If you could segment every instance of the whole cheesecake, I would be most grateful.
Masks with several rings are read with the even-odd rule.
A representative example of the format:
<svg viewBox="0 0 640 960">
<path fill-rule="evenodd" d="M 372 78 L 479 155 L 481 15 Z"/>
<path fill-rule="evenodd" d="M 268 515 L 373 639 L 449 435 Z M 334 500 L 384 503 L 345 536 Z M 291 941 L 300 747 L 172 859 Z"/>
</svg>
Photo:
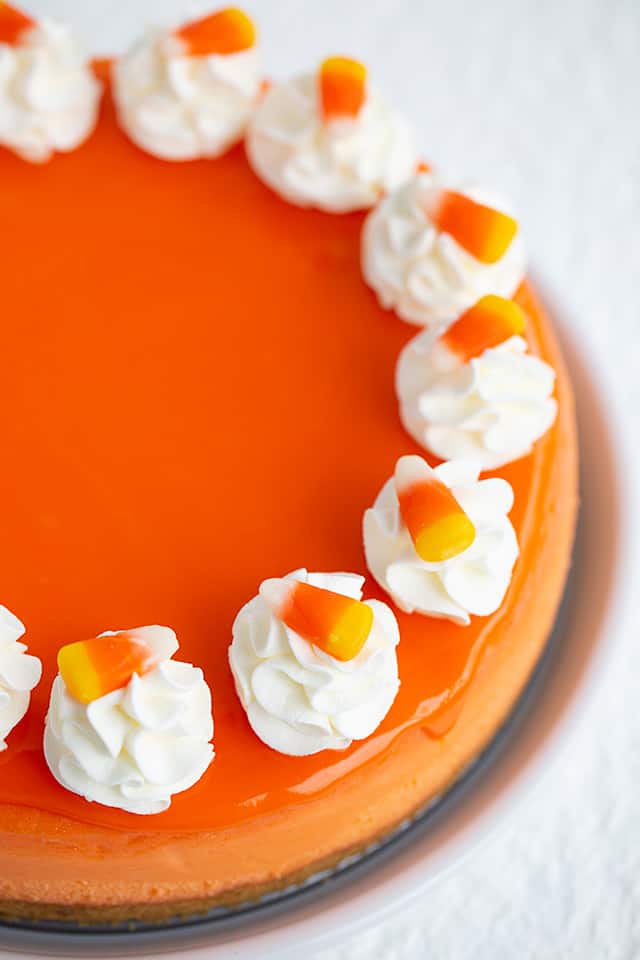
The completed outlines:
<svg viewBox="0 0 640 960">
<path fill-rule="evenodd" d="M 516 701 L 547 643 L 570 563 L 577 504 L 576 430 L 571 386 L 549 319 L 526 280 L 514 298 L 526 313 L 528 350 L 555 368 L 557 417 L 531 453 L 490 473 L 511 483 L 515 499 L 511 517 L 521 550 L 504 600 L 496 612 L 464 625 L 394 609 L 400 627 L 398 695 L 374 734 L 343 749 L 293 757 L 270 749 L 251 731 L 226 659 L 235 617 L 264 579 L 299 568 L 367 572 L 360 521 L 401 455 L 423 452 L 402 426 L 394 396 L 395 361 L 415 331 L 380 306 L 362 276 L 359 251 L 364 212 L 332 213 L 303 208 L 280 198 L 255 175 L 240 144 L 215 159 L 173 165 L 143 153 L 124 137 L 107 94 L 96 133 L 77 150 L 37 169 L 7 151 L 0 152 L 4 396 L 0 422 L 5 464 L 0 477 L 3 541 L 0 574 L 2 598 L 27 624 L 29 647 L 42 659 L 43 677 L 0 759 L 0 917 L 14 920 L 54 918 L 86 922 L 157 920 L 256 899 L 334 865 L 390 833 L 449 787 L 490 741 Z M 213 697 L 216 757 L 200 780 L 162 812 L 145 818 L 83 799 L 54 780 L 42 753 L 42 733 L 59 647 L 106 630 L 141 623 L 170 623 L 180 637 L 181 657 L 202 667 Z M 365 596 L 389 602 L 386 592 L 369 576 Z"/>
</svg>

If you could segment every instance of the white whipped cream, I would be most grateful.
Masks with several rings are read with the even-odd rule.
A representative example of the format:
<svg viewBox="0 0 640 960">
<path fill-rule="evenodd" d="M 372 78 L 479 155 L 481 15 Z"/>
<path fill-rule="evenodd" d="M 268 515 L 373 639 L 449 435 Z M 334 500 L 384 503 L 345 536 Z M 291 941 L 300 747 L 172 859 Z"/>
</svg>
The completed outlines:
<svg viewBox="0 0 640 960">
<path fill-rule="evenodd" d="M 218 156 L 242 138 L 260 90 L 262 76 L 260 55 L 256 47 L 226 55 L 186 56 L 182 40 L 165 30 L 150 30 L 113 68 L 114 92 L 120 123 L 134 143 L 144 150 L 163 159 L 179 161 Z"/>
<path fill-rule="evenodd" d="M 477 534 L 471 546 L 457 556 L 443 562 L 427 563 L 419 557 L 401 515 L 393 477 L 384 485 L 374 504 L 364 515 L 364 543 L 367 563 L 373 576 L 402 611 L 449 619 L 464 626 L 470 623 L 470 615 L 487 616 L 499 608 L 504 598 L 519 551 L 515 532 L 507 516 L 513 504 L 513 490 L 507 481 L 497 478 L 478 481 L 479 465 L 471 461 L 458 460 L 442 464 L 435 469 L 436 476 L 449 488 L 474 525 Z"/>
<path fill-rule="evenodd" d="M 211 695 L 201 670 L 187 663 L 167 659 L 141 677 L 134 673 L 128 685 L 84 705 L 70 695 L 61 676 L 57 676 L 53 684 L 44 737 L 45 758 L 53 775 L 62 786 L 88 800 L 136 814 L 156 814 L 168 809 L 173 794 L 186 790 L 198 781 L 213 759 L 213 727 Z M 162 649 L 178 649 L 174 633 L 169 628 L 152 626 L 126 632 Z"/>
<path fill-rule="evenodd" d="M 72 151 L 90 135 L 96 123 L 101 88 L 70 30 L 65 26 L 45 20 L 22 33 L 18 45 L 0 44 L 0 145 L 9 148 L 25 159 L 34 162 L 45 162 L 56 151 Z"/>
<path fill-rule="evenodd" d="M 425 213 L 444 185 L 427 172 L 416 176 L 385 198 L 368 216 L 363 227 L 362 244 L 362 267 L 365 280 L 375 290 L 382 307 L 394 309 L 401 318 L 416 325 L 429 326 L 461 313 L 483 296 L 489 293 L 511 298 L 523 278 L 525 261 L 519 230 L 502 258 L 493 264 L 482 263 L 462 248 L 451 235 L 438 231 Z M 477 202 L 508 213 L 504 203 L 478 189 L 457 190 Z"/>
<path fill-rule="evenodd" d="M 384 604 L 375 600 L 365 601 L 374 613 L 372 630 L 359 654 L 351 660 L 342 663 L 299 636 L 276 617 L 262 596 L 258 595 L 241 609 L 234 623 L 229 657 L 238 695 L 256 735 L 271 748 L 285 754 L 297 756 L 310 755 L 326 749 L 343 750 L 355 740 L 367 737 L 376 729 L 391 707 L 399 686 L 396 647 L 399 640 L 398 626 L 392 611 Z M 303 569 L 290 573 L 286 579 L 297 580 L 360 600 L 365 578 L 349 573 L 309 573 Z"/>
<path fill-rule="evenodd" d="M 257 174 L 275 191 L 291 203 L 301 206 L 311 206 L 336 213 L 371 207 L 382 193 L 395 188 L 413 174 L 419 161 L 412 132 L 406 121 L 389 108 L 375 91 L 370 92 L 356 119 L 344 118 L 325 123 L 321 115 L 317 77 L 309 73 L 275 85 L 269 89 L 254 115 L 248 129 L 246 145 L 250 161 Z"/>
<path fill-rule="evenodd" d="M 406 429 L 420 445 L 443 460 L 471 458 L 478 461 L 482 470 L 496 469 L 529 453 L 534 443 L 550 428 L 556 418 L 557 404 L 552 395 L 555 381 L 554 369 L 539 358 L 527 354 L 527 343 L 521 336 L 515 336 L 464 364 L 438 340 L 443 328 L 424 331 L 407 344 L 400 356 L 396 371 L 396 389 L 400 404 L 400 415 Z"/>
<path fill-rule="evenodd" d="M 26 713 L 30 700 L 30 692 L 40 681 L 42 670 L 41 662 L 38 658 L 26 653 L 27 646 L 19 641 L 25 632 L 24 624 L 5 607 L 0 605 L 0 752 L 7 748 L 5 738 Z"/>
</svg>

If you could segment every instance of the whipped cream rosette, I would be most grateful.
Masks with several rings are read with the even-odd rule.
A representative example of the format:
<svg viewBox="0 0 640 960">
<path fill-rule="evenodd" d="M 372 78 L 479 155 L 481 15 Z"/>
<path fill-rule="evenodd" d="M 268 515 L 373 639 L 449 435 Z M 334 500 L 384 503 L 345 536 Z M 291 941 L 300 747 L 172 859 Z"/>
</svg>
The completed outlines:
<svg viewBox="0 0 640 960">
<path fill-rule="evenodd" d="M 264 581 L 257 595 L 241 609 L 234 623 L 229 659 L 238 695 L 255 734 L 275 751 L 296 756 L 310 755 L 326 749 L 341 750 L 373 733 L 389 710 L 399 687 L 396 647 L 399 640 L 398 624 L 390 608 L 377 600 L 361 601 L 364 578 L 350 573 L 309 573 L 302 568 L 283 578 Z"/>
<path fill-rule="evenodd" d="M 441 459 L 474 458 L 484 470 L 496 469 L 529 453 L 535 443 L 553 424 L 558 409 L 553 395 L 556 374 L 550 365 L 530 354 L 524 336 L 525 314 L 515 302 L 488 295 L 447 326 L 425 330 L 407 344 L 400 356 L 396 371 L 396 388 L 403 425 L 418 443 Z"/>
<path fill-rule="evenodd" d="M 523 278 L 525 262 L 523 248 L 517 223 L 506 210 L 504 204 L 481 189 L 451 190 L 430 173 L 420 173 L 384 198 L 365 220 L 362 241 L 362 267 L 365 280 L 375 291 L 382 306 L 393 309 L 402 319 L 420 326 L 428 326 L 448 320 L 465 310 L 487 293 L 511 298 Z"/>
<path fill-rule="evenodd" d="M 147 626 L 126 631 L 106 632 L 91 640 L 72 643 L 60 649 L 58 656 L 59 674 L 54 681 L 44 735 L 44 752 L 50 771 L 62 786 L 86 799 L 137 814 L 156 814 L 169 808 L 172 795 L 188 789 L 200 779 L 214 757 L 211 694 L 200 668 L 171 659 L 178 648 L 175 632 L 167 627 Z"/>
<path fill-rule="evenodd" d="M 247 151 L 251 164 L 260 178 L 287 201 L 300 206 L 310 206 L 337 213 L 371 207 L 385 191 L 394 189 L 412 175 L 419 163 L 412 131 L 404 119 L 388 106 L 376 91 L 369 86 L 365 67 L 357 61 L 342 57 L 332 57 L 324 61 L 316 73 L 300 75 L 272 86 L 263 98 L 250 123 L 247 136 Z"/>
<path fill-rule="evenodd" d="M 24 159 L 33 162 L 45 162 L 56 151 L 65 152 L 76 149 L 90 134 L 96 124 L 101 88 L 69 27 L 47 19 L 36 21 L 8 4 L 0 2 L 0 145 L 12 150 Z"/>
<path fill-rule="evenodd" d="M 31 692 L 41 679 L 42 667 L 39 659 L 27 653 L 27 646 L 19 640 L 25 633 L 24 624 L 5 607 L 0 605 L 0 752 L 8 748 L 5 739 L 11 731 L 24 716 L 29 706 Z"/>
<path fill-rule="evenodd" d="M 420 456 L 405 456 L 398 460 L 394 476 L 384 485 L 373 506 L 364 514 L 364 544 L 368 567 L 374 577 L 402 611 L 434 617 L 447 618 L 459 624 L 469 624 L 471 615 L 487 616 L 499 608 L 504 598 L 519 551 L 515 532 L 508 518 L 513 502 L 513 490 L 508 482 L 497 477 L 478 481 L 479 465 L 469 460 L 450 461 L 432 469 Z"/>
<path fill-rule="evenodd" d="M 179 161 L 220 155 L 241 139 L 260 92 L 262 80 L 261 60 L 254 25 L 245 13 L 235 8 L 226 8 L 174 30 L 158 29 L 149 30 L 132 49 L 116 62 L 113 70 L 114 94 L 120 122 L 130 138 L 142 149 L 163 159 Z"/>
</svg>

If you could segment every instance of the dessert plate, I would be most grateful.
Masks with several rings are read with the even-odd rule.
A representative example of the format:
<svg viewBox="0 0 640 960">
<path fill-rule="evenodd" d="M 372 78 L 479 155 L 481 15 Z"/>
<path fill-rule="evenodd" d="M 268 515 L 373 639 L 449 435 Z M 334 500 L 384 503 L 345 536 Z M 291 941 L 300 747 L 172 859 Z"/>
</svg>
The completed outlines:
<svg viewBox="0 0 640 960">
<path fill-rule="evenodd" d="M 511 716 L 489 746 L 456 785 L 386 843 L 329 875 L 315 876 L 302 887 L 233 914 L 220 911 L 204 917 L 152 929 L 72 929 L 66 925 L 47 924 L 36 927 L 0 925 L 0 956 L 67 956 L 148 956 L 228 958 L 239 960 L 298 957 L 303 949 L 308 951 L 344 941 L 375 918 L 376 923 L 420 895 L 502 824 L 521 796 L 551 764 L 566 741 L 572 723 L 587 704 L 613 644 L 620 589 L 618 573 L 626 548 L 621 520 L 625 496 L 617 466 L 617 442 L 600 393 L 594 368 L 563 327 L 560 331 L 576 394 L 580 433 L 582 505 L 572 571 L 559 617 L 545 654 Z M 562 311 L 555 308 L 552 316 L 562 318 Z"/>
</svg>

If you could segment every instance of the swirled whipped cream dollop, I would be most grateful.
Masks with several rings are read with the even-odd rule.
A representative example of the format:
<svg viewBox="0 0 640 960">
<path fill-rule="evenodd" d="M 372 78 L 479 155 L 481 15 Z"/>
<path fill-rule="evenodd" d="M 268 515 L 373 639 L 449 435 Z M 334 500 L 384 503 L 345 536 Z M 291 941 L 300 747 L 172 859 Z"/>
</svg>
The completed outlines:
<svg viewBox="0 0 640 960">
<path fill-rule="evenodd" d="M 25 632 L 24 624 L 5 607 L 0 605 L 0 752 L 7 748 L 5 739 L 11 731 L 26 713 L 30 702 L 30 693 L 40 681 L 42 672 L 41 662 L 37 657 L 27 654 L 27 646 L 19 641 Z"/>
<path fill-rule="evenodd" d="M 423 173 L 415 176 L 384 199 L 368 216 L 363 227 L 361 256 L 364 279 L 373 289 L 383 307 L 393 309 L 402 319 L 422 327 L 445 321 L 462 312 L 487 293 L 511 298 L 524 277 L 525 260 L 522 241 L 518 231 L 503 256 L 494 263 L 481 262 L 464 249 L 451 234 L 439 230 L 429 218 L 428 211 L 432 209 L 444 187 L 431 173 Z M 503 203 L 482 190 L 473 188 L 457 192 L 480 204 L 508 213 Z"/>
<path fill-rule="evenodd" d="M 412 130 L 404 119 L 388 106 L 375 90 L 368 90 L 363 104 L 356 116 L 345 116 L 327 120 L 321 110 L 318 74 L 304 74 L 274 85 L 267 92 L 254 115 L 248 129 L 246 143 L 249 160 L 257 175 L 285 200 L 302 207 L 313 207 L 336 213 L 368 208 L 377 202 L 382 193 L 393 189 L 410 177 L 417 167 L 418 157 Z"/>
<path fill-rule="evenodd" d="M 364 646 L 352 660 L 337 660 L 287 627 L 273 612 L 261 592 L 240 610 L 234 623 L 229 658 L 237 692 L 254 732 L 268 746 L 281 753 L 297 756 L 311 755 L 326 749 L 341 750 L 373 733 L 391 707 L 399 686 L 396 647 L 400 637 L 397 622 L 388 606 L 376 600 L 364 601 L 373 610 L 373 626 Z M 360 601 L 365 578 L 349 573 L 310 573 L 301 569 L 288 575 L 284 580 L 301 581 Z"/>
<path fill-rule="evenodd" d="M 529 454 L 536 440 L 543 436 L 555 421 L 557 404 L 553 396 L 555 373 L 552 367 L 539 358 L 528 354 L 526 340 L 516 335 L 465 362 L 445 347 L 441 338 L 442 328 L 433 328 L 422 332 L 407 344 L 400 355 L 396 370 L 396 388 L 403 425 L 419 444 L 443 460 L 474 459 L 483 471 L 495 469 Z"/>
<path fill-rule="evenodd" d="M 418 554 L 401 514 L 395 479 L 391 478 L 382 488 L 373 506 L 365 512 L 363 527 L 366 558 L 371 573 L 400 609 L 406 612 L 447 619 L 468 626 L 472 615 L 487 616 L 499 608 L 504 598 L 519 551 L 515 532 L 508 518 L 513 502 L 513 492 L 509 482 L 499 478 L 479 479 L 479 465 L 467 459 L 443 463 L 434 469 L 435 476 L 450 490 L 475 528 L 475 539 L 469 547 L 454 557 L 438 562 L 425 562 Z M 405 457 L 400 459 L 421 461 L 421 457 Z"/>
<path fill-rule="evenodd" d="M 75 149 L 88 137 L 95 127 L 101 93 L 101 87 L 73 34 L 67 26 L 47 20 L 27 26 L 12 44 L 0 42 L 0 145 L 9 148 L 26 160 L 33 162 L 46 162 L 55 151 L 66 152 Z"/>
<path fill-rule="evenodd" d="M 149 626 L 126 631 L 127 635 L 146 643 L 163 658 L 154 669 L 140 676 L 135 672 L 126 685 L 86 704 L 80 702 L 70 694 L 60 673 L 54 681 L 44 735 L 44 752 L 50 771 L 62 786 L 88 800 L 136 814 L 157 814 L 169 808 L 173 794 L 186 790 L 199 780 L 213 759 L 213 725 L 211 695 L 201 670 L 189 664 L 170 659 L 178 647 L 175 633 L 167 627 Z M 107 637 L 121 634 L 109 631 L 100 636 Z"/>
<path fill-rule="evenodd" d="M 115 63 L 113 70 L 114 93 L 120 124 L 134 143 L 149 153 L 166 160 L 180 161 L 219 156 L 242 138 L 260 92 L 262 80 L 261 56 L 257 45 L 227 53 L 192 54 L 178 30 L 150 29 L 133 48 Z"/>
</svg>

